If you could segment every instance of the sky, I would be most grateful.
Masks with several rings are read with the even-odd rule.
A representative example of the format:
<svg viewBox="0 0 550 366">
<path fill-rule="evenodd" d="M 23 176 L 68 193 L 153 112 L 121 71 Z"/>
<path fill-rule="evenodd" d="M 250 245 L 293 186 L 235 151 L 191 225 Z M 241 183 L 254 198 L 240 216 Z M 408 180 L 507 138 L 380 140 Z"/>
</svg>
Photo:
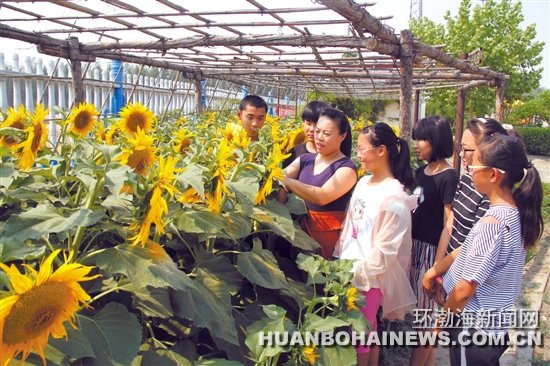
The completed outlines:
<svg viewBox="0 0 550 366">
<path fill-rule="evenodd" d="M 461 0 L 379 0 L 375 5 L 366 8 L 371 14 L 378 17 L 393 16 L 390 20 L 383 20 L 383 23 L 393 28 L 397 34 L 402 29 L 408 28 L 408 23 L 412 1 L 416 4 L 422 2 L 423 15 L 436 22 L 443 23 L 443 17 L 446 11 L 450 11 L 452 15 L 455 15 Z M 525 18 L 525 25 L 535 23 L 537 28 L 537 39 L 547 43 L 543 53 L 544 60 L 542 66 L 544 70 L 541 86 L 550 90 L 550 0 L 522 0 L 522 5 Z M 3 46 L 1 51 L 4 55 L 7 63 L 11 63 L 12 53 L 16 52 L 21 54 L 20 63 L 23 63 L 24 56 L 39 56 L 34 45 L 21 42 L 3 40 Z M 286 7 L 299 6 L 300 0 L 263 0 L 260 2 L 268 7 Z M 218 7 L 222 4 L 226 5 L 228 0 L 206 0 L 193 4 L 194 9 L 199 4 L 205 9 Z M 33 11 L 40 13 L 47 14 L 47 5 L 36 2 L 33 5 Z M 483 0 L 472 0 L 475 5 Z M 0 5 L 0 20 L 2 17 L 2 9 Z M 184 6 L 187 1 L 178 1 Z M 233 0 L 232 4 L 244 0 Z M 151 3 L 147 0 L 144 0 L 142 4 Z M 40 12 L 40 7 L 44 7 L 44 11 Z"/>
</svg>

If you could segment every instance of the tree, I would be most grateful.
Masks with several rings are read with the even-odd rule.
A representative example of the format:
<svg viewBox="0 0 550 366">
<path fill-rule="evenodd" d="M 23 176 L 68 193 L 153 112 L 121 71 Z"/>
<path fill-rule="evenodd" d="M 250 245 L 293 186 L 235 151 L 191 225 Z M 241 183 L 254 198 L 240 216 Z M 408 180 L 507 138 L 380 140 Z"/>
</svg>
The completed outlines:
<svg viewBox="0 0 550 366">
<path fill-rule="evenodd" d="M 317 100 L 325 102 L 332 107 L 337 108 L 344 112 L 345 115 L 353 119 L 357 119 L 360 117 L 373 121 L 377 121 L 380 115 L 384 113 L 386 106 L 392 101 L 388 100 L 378 100 L 362 99 L 358 98 L 337 96 L 332 93 L 318 92 L 313 92 L 307 94 L 307 100 Z"/>
<path fill-rule="evenodd" d="M 439 45 L 444 44 L 447 52 L 458 58 L 462 53 L 469 53 L 482 47 L 483 54 L 480 66 L 487 66 L 494 70 L 508 74 L 511 78 L 506 82 L 505 101 L 521 99 L 538 88 L 542 73 L 541 62 L 544 43 L 535 41 L 536 33 L 534 23 L 523 29 L 520 25 L 524 19 L 520 2 L 509 0 L 494 1 L 488 0 L 481 5 L 472 8 L 471 0 L 462 0 L 457 16 L 453 18 L 448 11 L 444 18 L 447 24 L 437 24 L 426 18 L 411 21 L 410 28 L 414 36 L 426 44 Z M 482 86 L 468 91 L 468 96 L 465 108 L 466 115 L 471 117 L 489 114 L 494 110 L 495 100 L 495 88 Z M 427 112 L 440 114 L 454 118 L 456 101 L 456 90 L 440 90 L 427 93 L 428 105 Z"/>
<path fill-rule="evenodd" d="M 511 111 L 507 118 L 507 122 L 514 124 L 533 124 L 538 126 L 542 125 L 543 121 L 550 122 L 550 90 L 546 90 L 537 94 L 531 99 L 528 100 L 524 103 L 512 103 Z"/>
</svg>

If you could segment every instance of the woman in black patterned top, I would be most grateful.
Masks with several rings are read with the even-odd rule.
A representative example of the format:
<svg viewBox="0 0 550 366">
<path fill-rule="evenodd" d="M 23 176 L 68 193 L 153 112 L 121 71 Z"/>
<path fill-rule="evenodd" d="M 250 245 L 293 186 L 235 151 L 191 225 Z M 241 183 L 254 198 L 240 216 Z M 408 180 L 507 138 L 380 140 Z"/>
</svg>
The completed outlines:
<svg viewBox="0 0 550 366">
<path fill-rule="evenodd" d="M 484 195 L 475 190 L 470 174 L 466 171 L 467 166 L 472 164 L 472 159 L 475 151 L 480 141 L 485 137 L 497 133 L 507 135 L 506 131 L 500 123 L 494 119 L 481 117 L 472 119 L 468 122 L 467 128 L 464 132 L 461 140 L 460 151 L 461 160 L 464 172 L 460 179 L 452 205 L 452 227 L 446 226 L 441 233 L 435 260 L 436 262 L 455 249 L 462 245 L 466 237 L 473 226 L 481 217 L 483 217 L 489 206 L 489 201 Z"/>
</svg>

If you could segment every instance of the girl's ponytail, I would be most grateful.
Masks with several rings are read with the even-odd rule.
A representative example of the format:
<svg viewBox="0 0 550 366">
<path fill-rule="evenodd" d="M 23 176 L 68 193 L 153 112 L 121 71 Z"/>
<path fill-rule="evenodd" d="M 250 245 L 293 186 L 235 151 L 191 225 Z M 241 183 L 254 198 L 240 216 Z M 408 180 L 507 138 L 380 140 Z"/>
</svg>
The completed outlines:
<svg viewBox="0 0 550 366">
<path fill-rule="evenodd" d="M 543 220 L 540 208 L 542 204 L 543 194 L 542 186 L 539 174 L 536 168 L 530 162 L 524 170 L 524 175 L 518 187 L 513 192 L 513 196 L 518 207 L 520 214 L 522 230 L 522 235 L 525 247 L 529 247 L 533 246 L 542 234 L 544 226 Z"/>
<path fill-rule="evenodd" d="M 397 146 L 398 150 L 397 159 L 390 160 L 390 164 L 392 169 L 392 173 L 409 192 L 413 191 L 415 186 L 415 182 L 410 164 L 410 151 L 409 146 L 406 140 L 402 138 L 397 138 Z"/>
<path fill-rule="evenodd" d="M 520 213 L 522 237 L 524 243 L 524 247 L 529 247 L 533 246 L 542 234 L 544 226 L 541 210 L 543 195 L 542 185 L 538 171 L 527 158 L 524 147 L 518 137 L 499 134 L 494 134 L 483 139 L 478 148 L 480 154 L 481 160 L 485 165 L 503 170 L 505 173 L 502 185 L 507 187 L 512 190 L 514 199 Z M 519 183 L 518 187 L 513 189 Z"/>
</svg>

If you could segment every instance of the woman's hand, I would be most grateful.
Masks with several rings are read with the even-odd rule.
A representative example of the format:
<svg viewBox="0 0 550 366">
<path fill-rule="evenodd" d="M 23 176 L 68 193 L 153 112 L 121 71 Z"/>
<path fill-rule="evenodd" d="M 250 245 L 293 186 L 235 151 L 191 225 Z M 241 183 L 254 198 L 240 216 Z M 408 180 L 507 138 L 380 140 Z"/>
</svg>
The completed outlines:
<svg viewBox="0 0 550 366">
<path fill-rule="evenodd" d="M 435 271 L 433 267 L 431 267 L 425 274 L 422 280 L 422 283 L 423 289 L 426 295 L 431 299 L 434 295 L 434 288 L 436 279 L 436 275 Z"/>
</svg>

